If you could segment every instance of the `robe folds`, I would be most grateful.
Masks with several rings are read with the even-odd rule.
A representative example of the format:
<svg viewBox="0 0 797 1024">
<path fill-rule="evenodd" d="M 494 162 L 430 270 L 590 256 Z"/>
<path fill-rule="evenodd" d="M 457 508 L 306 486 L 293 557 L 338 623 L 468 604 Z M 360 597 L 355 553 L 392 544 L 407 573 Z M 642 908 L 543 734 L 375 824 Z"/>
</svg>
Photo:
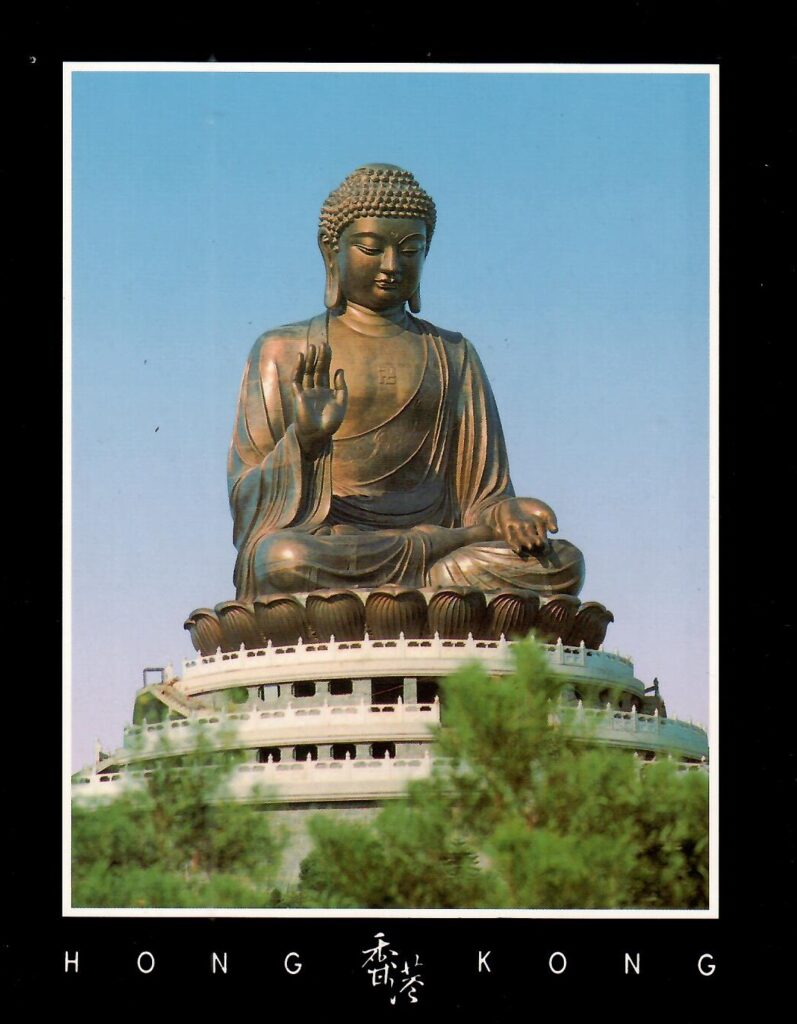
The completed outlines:
<svg viewBox="0 0 797 1024">
<path fill-rule="evenodd" d="M 325 340 L 325 315 L 263 334 L 255 343 L 243 373 L 235 426 L 228 459 L 228 484 L 237 556 L 234 575 L 238 599 L 248 600 L 265 593 L 306 591 L 330 587 L 371 587 L 394 582 L 418 587 L 451 583 L 476 585 L 491 590 L 511 586 L 551 593 L 578 591 L 583 579 L 583 558 L 567 541 L 554 541 L 546 556 L 520 559 L 501 540 L 467 544 L 452 552 L 444 531 L 485 524 L 494 505 L 514 495 L 501 425 L 492 392 L 475 349 L 461 334 L 445 331 L 414 317 L 408 318 L 408 331 L 420 338 L 422 356 L 406 400 L 386 400 L 384 412 L 359 428 L 346 421 L 315 461 L 304 457 L 294 430 L 292 380 L 297 353 Z M 439 559 L 440 548 L 451 552 Z"/>
</svg>

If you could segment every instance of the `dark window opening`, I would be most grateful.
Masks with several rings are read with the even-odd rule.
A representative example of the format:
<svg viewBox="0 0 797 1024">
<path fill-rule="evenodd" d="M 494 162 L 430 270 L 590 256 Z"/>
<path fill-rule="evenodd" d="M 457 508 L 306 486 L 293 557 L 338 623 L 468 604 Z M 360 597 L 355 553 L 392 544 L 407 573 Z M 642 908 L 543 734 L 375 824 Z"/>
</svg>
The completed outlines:
<svg viewBox="0 0 797 1024">
<path fill-rule="evenodd" d="M 281 749 L 278 747 L 268 747 L 264 748 L 259 748 L 257 752 L 257 763 L 268 763 L 270 758 L 272 762 L 280 762 L 281 758 Z"/>
<path fill-rule="evenodd" d="M 376 742 L 371 745 L 371 756 L 376 759 L 395 758 L 396 754 L 396 747 L 394 742 Z"/>
<path fill-rule="evenodd" d="M 373 679 L 371 683 L 371 700 L 372 704 L 393 704 L 398 703 L 399 697 L 403 698 L 404 681 L 403 677 L 383 677 L 385 678 Z"/>
<path fill-rule="evenodd" d="M 316 684 L 313 682 L 299 682 L 292 684 L 292 695 L 297 698 L 310 697 L 314 697 L 316 693 Z"/>
<path fill-rule="evenodd" d="M 294 748 L 294 760 L 299 761 L 304 761 L 308 760 L 317 761 L 318 759 L 318 749 L 316 745 L 308 744 L 298 745 Z"/>
<path fill-rule="evenodd" d="M 351 679 L 339 679 L 330 681 L 329 686 L 329 694 L 333 696 L 351 695 L 353 692 L 353 685 Z"/>
<path fill-rule="evenodd" d="M 417 683 L 417 702 L 420 704 L 431 704 L 439 694 L 439 688 L 438 681 L 434 678 L 418 678 Z"/>
<path fill-rule="evenodd" d="M 332 744 L 332 758 L 335 760 L 345 760 L 346 758 L 355 759 L 356 753 L 356 748 L 354 744 L 348 743 L 338 743 L 336 744 Z"/>
</svg>

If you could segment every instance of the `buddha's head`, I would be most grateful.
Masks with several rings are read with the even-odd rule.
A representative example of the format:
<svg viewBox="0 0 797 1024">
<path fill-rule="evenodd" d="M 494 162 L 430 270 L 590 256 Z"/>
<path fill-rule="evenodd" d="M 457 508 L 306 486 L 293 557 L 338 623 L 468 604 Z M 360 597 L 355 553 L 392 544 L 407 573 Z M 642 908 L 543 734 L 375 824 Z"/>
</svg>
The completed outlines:
<svg viewBox="0 0 797 1024">
<path fill-rule="evenodd" d="M 348 300 L 378 312 L 408 303 L 413 312 L 420 311 L 420 278 L 436 222 L 436 205 L 410 172 L 391 164 L 369 164 L 355 170 L 329 196 L 322 207 L 318 239 L 326 270 L 325 303 L 330 310 L 340 308 Z"/>
</svg>

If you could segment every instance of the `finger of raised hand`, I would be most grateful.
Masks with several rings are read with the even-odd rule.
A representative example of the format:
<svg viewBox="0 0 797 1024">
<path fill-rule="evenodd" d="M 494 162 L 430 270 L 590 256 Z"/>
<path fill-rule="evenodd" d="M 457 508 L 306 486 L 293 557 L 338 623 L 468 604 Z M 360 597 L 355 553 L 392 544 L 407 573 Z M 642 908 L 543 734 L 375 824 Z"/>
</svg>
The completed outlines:
<svg viewBox="0 0 797 1024">
<path fill-rule="evenodd" d="M 305 388 L 313 388 L 315 385 L 315 370 L 317 358 L 317 351 L 315 345 L 310 344 L 308 347 L 306 359 L 305 372 L 303 384 Z"/>
<path fill-rule="evenodd" d="M 324 388 L 329 388 L 329 373 L 331 358 L 331 349 L 330 345 L 326 343 L 322 343 L 320 347 L 319 354 L 316 366 L 315 382 L 317 387 Z"/>
<path fill-rule="evenodd" d="M 345 407 L 347 403 L 348 393 L 343 369 L 339 369 L 335 372 L 334 379 L 334 397 L 339 406 Z"/>
<path fill-rule="evenodd" d="M 293 387 L 295 392 L 301 392 L 303 379 L 305 368 L 305 359 L 304 354 L 300 352 L 297 357 L 292 382 Z"/>
</svg>

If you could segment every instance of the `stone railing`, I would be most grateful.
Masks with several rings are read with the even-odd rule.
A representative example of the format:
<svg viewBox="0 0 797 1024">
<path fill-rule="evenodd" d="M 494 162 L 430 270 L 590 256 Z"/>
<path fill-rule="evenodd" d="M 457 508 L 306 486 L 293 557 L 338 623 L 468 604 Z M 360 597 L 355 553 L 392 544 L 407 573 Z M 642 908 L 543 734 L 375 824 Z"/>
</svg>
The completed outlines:
<svg viewBox="0 0 797 1024">
<path fill-rule="evenodd" d="M 181 678 L 176 678 L 170 665 L 165 672 L 172 685 L 187 696 L 212 690 L 266 682 L 289 682 L 307 679 L 361 677 L 388 675 L 445 676 L 471 660 L 480 660 L 491 671 L 504 674 L 513 670 L 512 640 L 446 639 L 436 636 L 430 639 L 371 640 L 367 635 L 364 640 L 305 644 L 300 642 L 280 647 L 269 645 L 263 648 L 224 652 L 183 660 Z M 634 680 L 632 660 L 619 654 L 556 643 L 542 646 L 551 668 L 556 671 L 603 680 L 643 692 L 642 684 Z"/>
<path fill-rule="evenodd" d="M 552 714 L 553 719 L 557 718 L 570 731 L 587 739 L 595 739 L 610 745 L 655 751 L 670 752 L 677 756 L 692 758 L 708 757 L 708 743 L 706 731 L 700 726 L 690 722 L 653 715 L 638 714 L 635 710 L 625 712 L 609 707 L 603 709 L 585 708 L 580 705 L 575 708 L 561 705 Z"/>
<path fill-rule="evenodd" d="M 440 704 L 436 701 L 426 704 L 371 704 L 366 702 L 345 704 L 328 703 L 304 707 L 293 704 L 278 708 L 191 716 L 186 719 L 129 727 L 125 731 L 125 745 L 106 758 L 104 765 L 126 765 L 192 749 L 196 742 L 196 727 L 203 728 L 209 747 L 215 750 L 275 746 L 287 747 L 309 743 L 320 745 L 342 742 L 362 743 L 383 740 L 421 742 L 429 738 L 430 728 L 440 723 Z M 580 703 L 575 706 L 563 703 L 553 706 L 550 716 L 551 724 L 560 724 L 579 738 L 633 749 L 667 753 L 690 759 L 708 758 L 708 744 L 705 730 L 694 723 L 613 708 L 586 708 Z"/>
<path fill-rule="evenodd" d="M 304 761 L 239 765 L 233 770 L 223 790 L 224 798 L 240 801 L 260 802 L 272 800 L 279 802 L 294 802 L 350 800 L 381 800 L 399 796 L 410 781 L 427 777 L 437 761 L 428 751 L 425 756 L 414 758 L 392 758 L 360 760 Z M 119 794 L 142 786 L 151 772 L 145 770 L 99 774 L 73 784 L 72 791 L 76 799 L 112 798 Z"/>
<path fill-rule="evenodd" d="M 361 742 L 384 739 L 410 741 L 428 739 L 429 728 L 440 723 L 439 701 L 414 704 L 329 703 L 309 706 L 294 703 L 271 709 L 256 709 L 207 715 L 193 715 L 189 718 L 140 726 L 130 726 L 125 729 L 125 746 L 107 759 L 107 763 L 119 764 L 158 754 L 158 748 L 167 744 L 169 753 L 191 749 L 196 744 L 196 728 L 202 729 L 209 745 L 216 749 L 299 744 L 306 743 Z"/>
<path fill-rule="evenodd" d="M 445 759 L 436 758 L 428 748 L 422 757 L 373 759 L 289 761 L 241 764 L 233 769 L 223 791 L 223 798 L 249 802 L 299 803 L 312 801 L 383 800 L 400 796 L 410 781 L 428 777 L 435 765 L 445 766 Z M 121 772 L 103 773 L 83 778 L 72 784 L 72 792 L 75 799 L 113 798 L 120 793 L 143 786 L 152 772 L 143 768 Z M 696 750 L 683 752 L 676 750 L 670 753 L 679 760 L 679 768 L 689 771 L 708 771 L 707 763 L 690 763 L 680 760 L 684 757 L 698 758 L 702 755 Z M 614 728 L 616 733 L 628 733 L 635 726 L 645 731 L 640 715 L 636 721 L 620 718 L 613 721 L 622 724 Z M 665 719 L 657 725 L 663 736 L 673 723 Z M 584 718 L 606 716 L 604 712 L 585 710 Z M 663 745 L 653 751 L 661 756 L 668 754 L 667 748 Z"/>
</svg>

